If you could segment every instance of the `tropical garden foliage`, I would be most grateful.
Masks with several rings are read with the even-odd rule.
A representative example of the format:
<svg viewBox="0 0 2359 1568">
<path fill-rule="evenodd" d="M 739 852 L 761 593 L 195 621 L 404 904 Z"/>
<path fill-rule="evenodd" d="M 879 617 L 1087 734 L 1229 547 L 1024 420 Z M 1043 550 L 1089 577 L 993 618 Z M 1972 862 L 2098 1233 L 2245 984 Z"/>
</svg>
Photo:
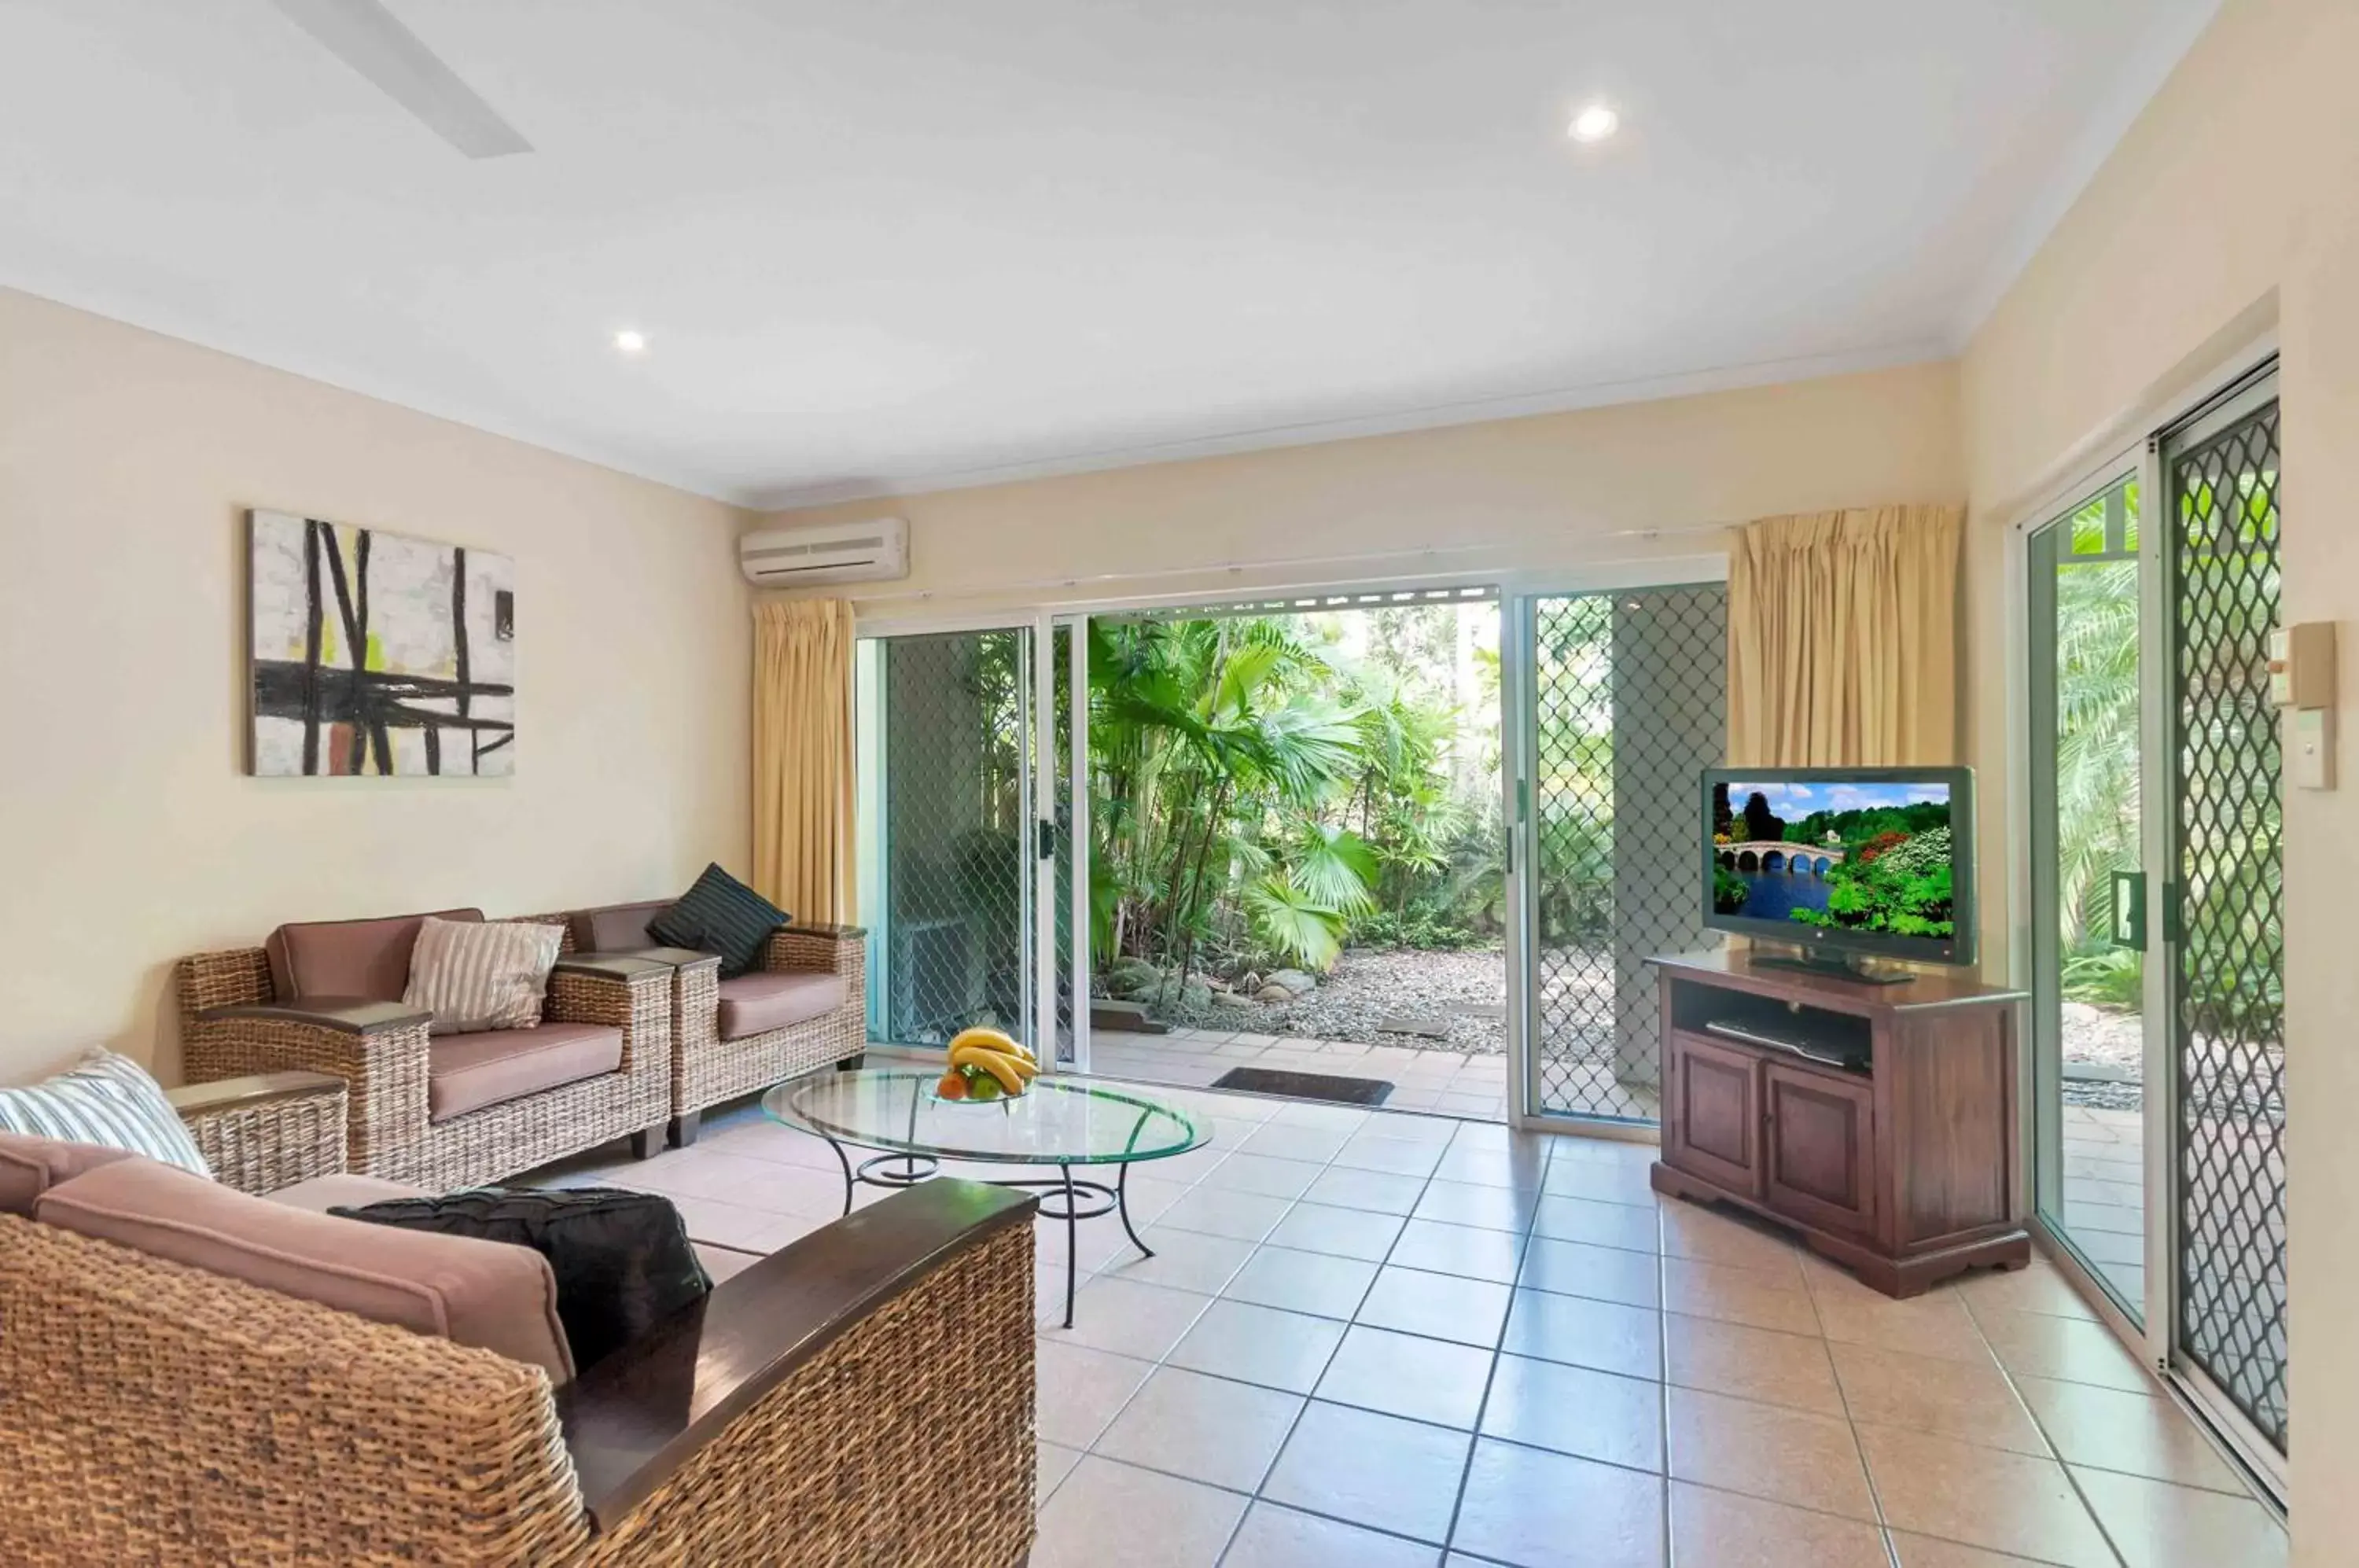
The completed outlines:
<svg viewBox="0 0 2359 1568">
<path fill-rule="evenodd" d="M 1142 960 L 1174 976 L 1286 965 L 1327 968 L 1351 942 L 1437 947 L 1495 941 L 1504 912 L 1495 800 L 1496 756 L 1469 757 L 1469 736 L 1486 735 L 1458 702 L 1457 606 L 1433 605 L 1375 611 L 1363 654 L 1349 653 L 1338 615 L 1307 615 L 1091 623 L 1089 656 L 1093 945 L 1102 961 Z M 1495 712 L 1495 655 L 1480 659 L 1486 706 Z"/>
</svg>

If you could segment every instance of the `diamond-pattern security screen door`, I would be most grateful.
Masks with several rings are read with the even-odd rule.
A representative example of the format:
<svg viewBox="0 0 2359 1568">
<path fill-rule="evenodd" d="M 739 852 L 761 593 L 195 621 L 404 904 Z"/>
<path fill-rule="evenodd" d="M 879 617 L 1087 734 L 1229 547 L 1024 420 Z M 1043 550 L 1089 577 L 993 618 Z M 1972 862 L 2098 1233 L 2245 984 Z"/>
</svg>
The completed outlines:
<svg viewBox="0 0 2359 1568">
<path fill-rule="evenodd" d="M 1714 583 L 1543 597 L 1530 601 L 1529 757 L 1526 863 L 1532 1106 L 1536 1113 L 1652 1122 L 1659 1118 L 1660 1051 L 1658 984 L 1645 959 L 1709 945 L 1699 879 L 1700 773 L 1723 759 L 1725 740 L 1726 586 Z"/>
<path fill-rule="evenodd" d="M 2288 1440 L 2281 783 L 2278 718 L 2268 699 L 2267 640 L 2279 613 L 2278 408 L 2271 382 L 2193 423 L 2162 448 L 2170 496 L 2172 802 L 2170 990 L 2177 1121 L 2176 1350 L 2282 1452 Z"/>
<path fill-rule="evenodd" d="M 1030 750 L 1032 666 L 1027 628 L 891 637 L 881 645 L 876 713 L 864 716 L 881 727 L 882 912 L 873 918 L 872 961 L 882 964 L 880 1039 L 897 1043 L 938 1045 L 969 1025 L 991 1024 L 1029 1040 L 1027 1005 L 1034 873 Z"/>
</svg>

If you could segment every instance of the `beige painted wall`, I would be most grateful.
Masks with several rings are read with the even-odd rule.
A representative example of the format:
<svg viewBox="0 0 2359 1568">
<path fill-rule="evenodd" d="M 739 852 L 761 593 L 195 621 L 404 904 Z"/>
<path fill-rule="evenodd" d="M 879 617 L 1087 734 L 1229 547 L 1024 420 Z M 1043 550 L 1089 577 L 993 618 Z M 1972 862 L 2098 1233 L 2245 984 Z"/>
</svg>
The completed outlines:
<svg viewBox="0 0 2359 1568">
<path fill-rule="evenodd" d="M 1627 530 L 1690 528 L 1791 511 L 1904 501 L 1962 502 L 1964 485 L 1954 367 L 1939 364 L 1743 390 L 779 513 L 765 527 L 898 514 L 911 521 L 912 578 L 860 594 L 864 614 L 903 616 L 997 604 L 1030 605 L 1408 576 L 1430 577 L 1721 550 L 1725 541 L 1711 533 L 1617 538 Z"/>
<path fill-rule="evenodd" d="M 176 1072 L 166 967 L 180 953 L 258 940 L 278 921 L 478 903 L 493 913 L 527 912 L 682 887 L 708 858 L 745 858 L 751 629 L 730 542 L 744 518 L 730 507 L 26 296 L 0 289 L 0 1083 L 20 1080 L 99 1041 Z M 512 780 L 257 780 L 243 776 L 243 513 L 257 505 L 495 549 L 516 557 L 520 713 L 518 771 Z"/>
<path fill-rule="evenodd" d="M 2282 348 L 2285 612 L 2289 619 L 2338 621 L 2344 645 L 2339 709 L 2345 784 L 2334 794 L 2289 790 L 2285 812 L 2290 1172 L 2292 1512 L 2296 1562 L 2319 1567 L 2349 1563 L 2359 1530 L 2359 1494 L 2348 1483 L 2359 1441 L 2359 1144 L 2340 1125 L 2359 1100 L 2359 1055 L 2348 1038 L 2359 1011 L 2359 967 L 2348 950 L 2353 888 L 2359 887 L 2359 832 L 2354 831 L 2351 728 L 2359 723 L 2359 6 L 2349 0 L 2231 0 L 1971 345 L 1962 373 L 1969 460 L 1978 516 L 1972 588 L 1977 646 L 2005 646 L 2005 528 L 2090 447 L 2139 433 L 2141 415 L 2272 321 Z M 1996 660 L 1982 657 L 1971 717 L 1975 751 L 1986 772 L 2006 756 L 2006 709 Z"/>
</svg>

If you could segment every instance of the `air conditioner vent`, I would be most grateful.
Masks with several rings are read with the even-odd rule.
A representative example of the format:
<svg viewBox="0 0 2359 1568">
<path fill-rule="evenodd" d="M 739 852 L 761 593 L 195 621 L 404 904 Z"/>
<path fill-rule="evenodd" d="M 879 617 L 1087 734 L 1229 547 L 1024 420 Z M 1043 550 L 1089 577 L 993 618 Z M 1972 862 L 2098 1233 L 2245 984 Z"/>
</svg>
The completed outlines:
<svg viewBox="0 0 2359 1568">
<path fill-rule="evenodd" d="M 849 582 L 897 580 L 908 576 L 908 539 L 906 519 L 881 518 L 851 523 L 763 531 L 744 536 L 740 541 L 741 568 L 748 580 L 759 585 L 784 587 Z"/>
</svg>

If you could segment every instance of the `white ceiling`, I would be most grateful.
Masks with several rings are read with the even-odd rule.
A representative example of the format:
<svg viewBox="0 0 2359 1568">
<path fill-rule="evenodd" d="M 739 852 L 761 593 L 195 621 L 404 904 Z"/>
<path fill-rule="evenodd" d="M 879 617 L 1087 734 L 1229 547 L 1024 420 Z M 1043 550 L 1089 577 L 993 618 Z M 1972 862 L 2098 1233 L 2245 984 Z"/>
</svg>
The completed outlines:
<svg viewBox="0 0 2359 1568">
<path fill-rule="evenodd" d="M 520 157 L 469 161 L 263 0 L 0 0 L 0 282 L 716 495 L 762 506 L 1451 421 L 1930 357 L 1957 346 L 2212 13 L 2219 0 L 389 0 L 392 10 L 535 147 Z M 1624 135 L 1596 148 L 1566 140 L 1569 113 L 1597 97 L 1620 107 Z M 611 346 L 625 325 L 651 340 L 636 361 Z"/>
</svg>

